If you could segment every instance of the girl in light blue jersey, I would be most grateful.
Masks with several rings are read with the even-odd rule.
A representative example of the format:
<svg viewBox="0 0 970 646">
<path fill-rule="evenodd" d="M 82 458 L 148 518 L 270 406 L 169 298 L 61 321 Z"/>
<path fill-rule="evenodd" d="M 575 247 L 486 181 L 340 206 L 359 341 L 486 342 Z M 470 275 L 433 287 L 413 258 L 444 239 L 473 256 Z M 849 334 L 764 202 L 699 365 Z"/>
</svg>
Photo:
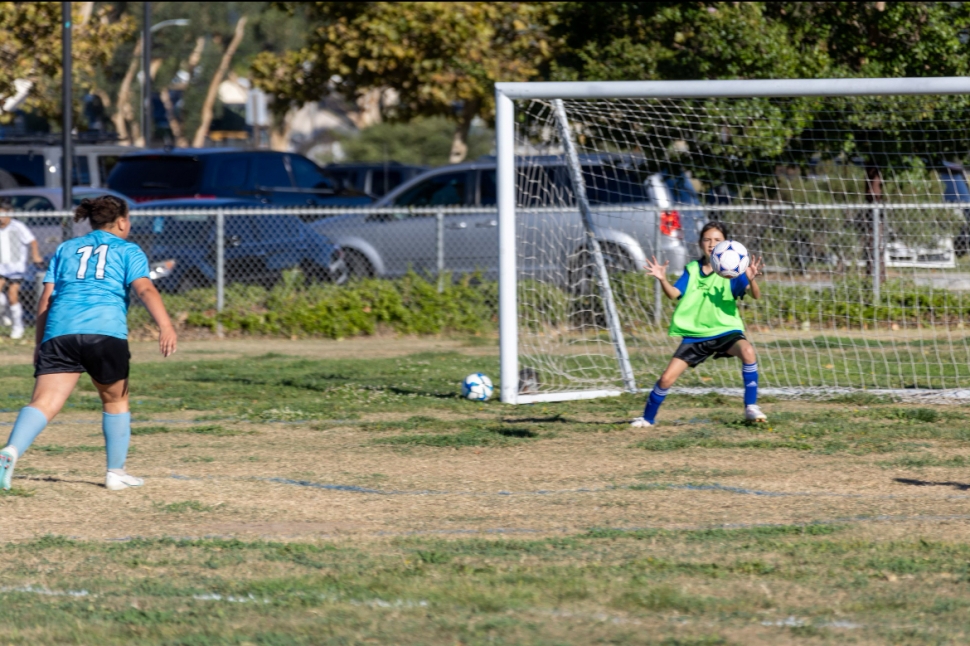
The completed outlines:
<svg viewBox="0 0 970 646">
<path fill-rule="evenodd" d="M 160 329 L 159 343 L 162 355 L 167 357 L 175 352 L 177 337 L 160 296 L 150 280 L 147 257 L 138 246 L 126 241 L 131 226 L 126 202 L 112 196 L 104 196 L 85 200 L 76 208 L 75 221 L 89 219 L 93 230 L 90 234 L 64 242 L 58 248 L 48 268 L 38 309 L 34 361 L 36 383 L 30 404 L 21 410 L 7 444 L 0 452 L 0 487 L 10 489 L 15 464 L 47 424 L 63 407 L 83 372 L 88 372 L 104 404 L 102 421 L 107 453 L 106 489 L 117 490 L 143 485 L 143 480 L 127 474 L 124 469 L 130 440 L 130 422 L 128 381 L 130 356 L 127 339 L 128 290 L 133 287 Z"/>
</svg>

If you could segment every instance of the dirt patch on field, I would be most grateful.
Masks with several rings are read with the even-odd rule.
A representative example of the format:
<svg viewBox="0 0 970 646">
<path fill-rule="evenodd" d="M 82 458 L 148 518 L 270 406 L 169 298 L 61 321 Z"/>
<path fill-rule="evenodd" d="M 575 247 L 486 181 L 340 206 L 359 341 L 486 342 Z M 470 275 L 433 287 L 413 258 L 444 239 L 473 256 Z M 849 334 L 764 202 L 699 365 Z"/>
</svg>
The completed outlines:
<svg viewBox="0 0 970 646">
<path fill-rule="evenodd" d="M 914 527 L 942 536 L 964 536 L 970 520 L 970 449 L 956 439 L 963 413 L 958 410 L 912 417 L 904 408 L 799 402 L 769 403 L 765 409 L 781 424 L 754 429 L 744 427 L 732 402 L 671 398 L 660 427 L 634 431 L 625 425 L 622 409 L 604 413 L 599 404 L 510 408 L 434 406 L 433 397 L 425 405 L 377 404 L 348 421 L 315 420 L 263 424 L 238 411 L 215 419 L 192 410 L 136 414 L 129 470 L 147 479 L 145 488 L 112 494 L 103 488 L 104 460 L 99 413 L 71 411 L 57 418 L 17 466 L 17 491 L 0 498 L 0 505 L 17 521 L 0 525 L 0 541 L 52 534 L 104 539 L 134 536 L 359 537 L 484 534 L 537 536 L 580 532 L 593 528 L 684 528 L 825 522 Z M 243 359 L 271 354 L 309 359 L 395 357 L 420 352 L 494 353 L 496 347 L 446 339 L 376 337 L 343 341 L 247 339 L 183 343 L 176 360 Z M 28 360 L 30 347 L 0 345 L 0 364 Z M 868 435 L 854 431 L 853 416 L 884 435 L 884 445 L 866 444 Z M 135 361 L 156 361 L 154 343 L 133 343 Z M 17 412 L 0 413 L 0 423 L 8 429 Z M 649 450 L 639 445 L 654 439 L 670 445 Z"/>
<path fill-rule="evenodd" d="M 953 468 L 921 472 L 919 483 L 902 483 L 896 479 L 914 474 L 880 466 L 877 457 L 816 454 L 791 450 L 762 451 L 694 448 L 674 453 L 648 452 L 633 446 L 646 435 L 644 431 L 567 432 L 507 446 L 442 447 L 374 444 L 375 439 L 400 433 L 366 430 L 357 425 L 317 429 L 309 424 L 222 423 L 217 435 L 191 430 L 191 415 L 166 415 L 170 431 L 135 436 L 128 469 L 147 478 L 145 488 L 117 493 L 103 489 L 104 454 L 96 415 L 69 414 L 47 429 L 17 467 L 18 494 L 0 498 L 0 503 L 16 522 L 0 527 L 0 540 L 22 539 L 50 533 L 101 539 L 140 536 L 352 537 L 425 534 L 462 536 L 469 533 L 541 535 L 580 532 L 592 527 L 635 528 L 682 528 L 825 522 L 916 526 L 935 535 L 963 536 L 970 525 L 970 488 Z"/>
</svg>

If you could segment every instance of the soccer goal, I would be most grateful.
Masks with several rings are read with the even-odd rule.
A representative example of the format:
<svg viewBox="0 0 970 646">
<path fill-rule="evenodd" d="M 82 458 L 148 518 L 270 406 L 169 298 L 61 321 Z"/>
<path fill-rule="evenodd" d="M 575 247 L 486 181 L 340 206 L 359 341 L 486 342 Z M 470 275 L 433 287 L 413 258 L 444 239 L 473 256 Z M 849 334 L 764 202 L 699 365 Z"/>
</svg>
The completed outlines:
<svg viewBox="0 0 970 646">
<path fill-rule="evenodd" d="M 970 190 L 963 164 L 970 161 L 970 77 L 743 81 L 504 83 L 496 84 L 497 202 L 499 211 L 501 400 L 512 404 L 600 397 L 651 386 L 676 346 L 666 333 L 673 306 L 640 268 L 648 257 L 668 263 L 672 280 L 698 252 L 699 228 L 710 219 L 725 223 L 731 236 L 767 262 L 760 301 L 744 300 L 741 312 L 759 354 L 763 390 L 795 394 L 859 389 L 919 392 L 970 388 Z M 710 361 L 685 375 L 678 384 L 697 389 L 725 389 L 739 384 L 738 362 Z"/>
</svg>

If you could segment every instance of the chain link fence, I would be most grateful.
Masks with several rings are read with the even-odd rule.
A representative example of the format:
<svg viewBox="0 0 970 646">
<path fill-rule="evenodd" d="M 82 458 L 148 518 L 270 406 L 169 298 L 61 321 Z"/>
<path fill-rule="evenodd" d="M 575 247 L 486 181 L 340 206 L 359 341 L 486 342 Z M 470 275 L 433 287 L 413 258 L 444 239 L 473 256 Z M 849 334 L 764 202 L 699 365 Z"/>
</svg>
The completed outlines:
<svg viewBox="0 0 970 646">
<path fill-rule="evenodd" d="M 491 324 L 497 310 L 497 216 L 494 209 L 445 208 L 227 208 L 155 209 L 149 204 L 132 209 L 130 241 L 139 245 L 149 258 L 152 281 L 170 304 L 174 316 L 220 329 L 225 318 L 231 327 L 241 318 L 269 314 L 273 304 L 280 305 L 280 294 L 305 301 L 336 298 L 337 290 L 350 291 L 353 286 L 368 285 L 373 292 L 378 284 L 406 291 L 430 289 L 441 296 L 476 300 L 483 325 Z M 73 214 L 65 211 L 19 212 L 10 213 L 35 234 L 43 259 L 50 260 L 61 241 L 90 232 L 88 222 L 73 223 Z M 44 270 L 29 267 L 23 292 L 26 310 L 33 313 L 42 285 Z M 359 303 L 360 310 L 370 309 L 369 303 Z M 460 286 L 461 296 L 451 293 Z"/>
<path fill-rule="evenodd" d="M 498 311 L 498 234 L 496 209 L 489 207 L 293 208 L 289 207 L 158 209 L 148 204 L 133 208 L 130 240 L 142 247 L 149 259 L 152 279 L 169 304 L 172 315 L 186 326 L 280 334 L 316 334 L 334 337 L 373 332 L 382 323 L 402 332 L 495 331 Z M 956 262 L 961 248 L 965 250 L 962 210 L 944 203 L 886 207 L 886 214 L 859 206 L 805 205 L 783 207 L 695 206 L 680 212 L 683 237 L 658 236 L 658 206 L 603 206 L 606 257 L 624 320 L 633 318 L 654 333 L 665 327 L 670 303 L 658 302 L 656 285 L 637 270 L 653 254 L 670 262 L 673 277 L 696 252 L 696 230 L 707 219 L 724 220 L 753 253 L 764 256 L 771 274 L 767 297 L 748 313 L 751 322 L 771 328 L 788 325 L 828 326 L 850 306 L 889 306 L 878 298 L 881 291 L 904 290 L 898 298 L 922 298 L 923 284 L 948 301 L 947 317 L 963 319 L 962 310 L 949 302 L 964 299 L 966 277 Z M 578 212 L 570 207 L 518 207 L 517 216 L 519 310 L 523 326 L 541 335 L 560 334 L 564 325 L 592 326 L 602 315 L 588 271 L 590 264 Z M 49 259 L 64 239 L 86 234 L 91 228 L 65 211 L 21 211 L 11 214 L 32 229 L 44 258 Z M 44 272 L 30 266 L 22 292 L 26 313 L 34 312 Z M 151 328 L 146 311 L 134 307 L 132 325 Z M 808 306 L 831 305 L 832 312 L 801 313 Z M 885 320 L 902 326 L 906 317 L 887 314 Z M 905 316 L 928 308 L 902 305 Z M 829 293 L 853 285 L 858 293 Z M 883 222 L 878 228 L 862 226 L 872 221 Z M 863 325 L 854 319 L 841 325 Z"/>
</svg>

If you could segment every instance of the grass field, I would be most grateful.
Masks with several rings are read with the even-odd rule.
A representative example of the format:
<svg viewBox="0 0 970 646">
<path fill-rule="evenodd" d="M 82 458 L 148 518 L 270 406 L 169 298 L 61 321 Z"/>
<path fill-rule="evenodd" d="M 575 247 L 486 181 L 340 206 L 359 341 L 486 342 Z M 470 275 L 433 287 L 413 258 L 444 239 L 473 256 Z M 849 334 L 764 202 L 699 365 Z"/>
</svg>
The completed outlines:
<svg viewBox="0 0 970 646">
<path fill-rule="evenodd" d="M 0 642 L 19 644 L 521 644 L 958 644 L 970 641 L 970 445 L 970 410 L 959 406 L 915 407 L 862 395 L 827 401 L 765 401 L 771 424 L 751 428 L 742 422 L 741 402 L 721 396 L 670 396 L 658 428 L 634 432 L 625 424 L 643 406 L 639 396 L 510 408 L 495 402 L 472 404 L 454 396 L 459 379 L 473 370 L 498 375 L 492 342 L 376 338 L 341 342 L 264 340 L 185 343 L 173 361 L 154 360 L 152 344 L 136 344 L 133 383 L 134 435 L 128 469 L 147 478 L 143 489 L 112 493 L 101 487 L 104 463 L 97 398 L 86 385 L 18 465 L 16 487 L 0 499 L 4 520 L 0 528 Z M 1 422 L 7 429 L 30 392 L 29 345 L 0 345 Z"/>
</svg>

